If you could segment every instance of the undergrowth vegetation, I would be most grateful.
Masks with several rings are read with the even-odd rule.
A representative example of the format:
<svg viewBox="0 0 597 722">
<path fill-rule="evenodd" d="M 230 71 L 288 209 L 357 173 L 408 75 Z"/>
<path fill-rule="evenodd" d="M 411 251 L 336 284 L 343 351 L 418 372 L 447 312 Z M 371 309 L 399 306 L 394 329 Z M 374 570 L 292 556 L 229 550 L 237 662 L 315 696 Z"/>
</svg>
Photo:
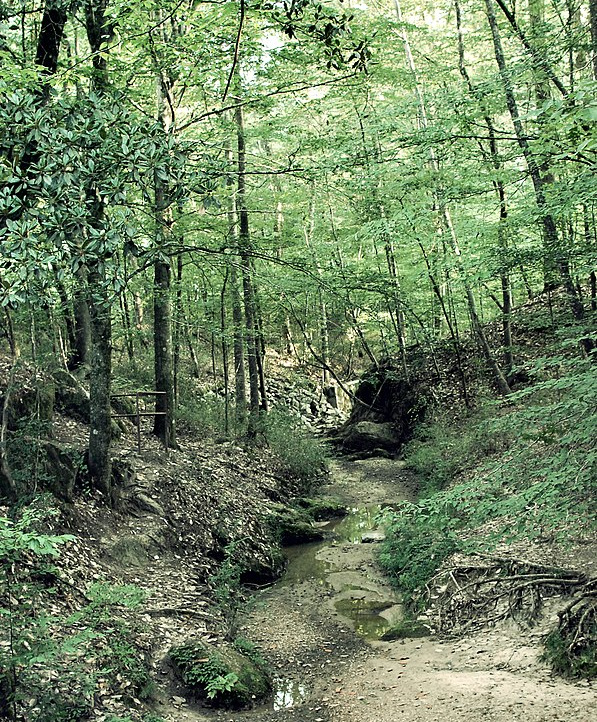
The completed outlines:
<svg viewBox="0 0 597 722">
<path fill-rule="evenodd" d="M 261 422 L 259 438 L 280 461 L 285 472 L 306 490 L 325 472 L 327 453 L 324 443 L 313 435 L 298 416 L 285 409 L 273 408 Z M 177 412 L 178 428 L 187 433 L 205 435 L 216 438 L 241 438 L 246 430 L 239 427 L 234 418 L 234 406 L 227 411 L 224 399 L 212 393 L 201 397 L 181 399 Z"/>
<path fill-rule="evenodd" d="M 578 354 L 577 339 L 565 338 L 553 354 L 537 360 L 528 368 L 531 384 L 500 403 L 486 404 L 458 424 L 439 421 L 423 428 L 406 449 L 406 463 L 423 480 L 423 495 L 417 503 L 403 502 L 398 509 L 386 514 L 388 536 L 381 553 L 381 563 L 396 580 L 413 612 L 419 611 L 424 604 L 425 588 L 447 557 L 454 552 L 490 552 L 499 542 L 521 540 L 577 541 L 596 529 L 595 481 L 597 477 L 597 453 L 594 442 L 597 437 L 597 379 L 595 359 Z M 561 643 L 553 636 L 548 646 L 551 661 L 573 675 L 587 672 L 588 665 L 571 659 L 557 661 Z M 583 650 L 584 657 L 595 653 L 591 651 Z"/>
<path fill-rule="evenodd" d="M 321 477 L 326 468 L 327 453 L 324 443 L 313 436 L 299 419 L 289 413 L 274 409 L 268 414 L 264 428 L 265 437 L 270 448 L 280 460 L 288 474 L 300 482 L 302 491 L 307 491 L 317 479 Z"/>
<path fill-rule="evenodd" d="M 47 525 L 58 513 L 49 506 L 45 497 L 21 508 L 13 517 L 0 517 L 0 687 L 0 719 L 30 722 L 77 722 L 88 719 L 99 695 L 115 690 L 124 698 L 148 699 L 154 691 L 145 654 L 138 641 L 143 632 L 143 624 L 135 613 L 144 601 L 144 593 L 135 587 L 96 583 L 91 585 L 82 598 L 52 562 L 60 555 L 60 548 L 74 540 L 73 536 L 48 534 Z"/>
</svg>

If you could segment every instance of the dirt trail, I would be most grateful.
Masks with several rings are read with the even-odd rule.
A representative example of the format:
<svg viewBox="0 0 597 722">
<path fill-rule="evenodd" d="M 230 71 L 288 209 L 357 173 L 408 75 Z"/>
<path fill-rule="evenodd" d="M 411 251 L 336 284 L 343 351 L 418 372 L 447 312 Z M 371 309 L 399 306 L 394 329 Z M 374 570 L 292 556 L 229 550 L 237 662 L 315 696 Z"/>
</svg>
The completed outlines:
<svg viewBox="0 0 597 722">
<path fill-rule="evenodd" d="M 259 595 L 241 633 L 256 642 L 281 679 L 276 706 L 245 712 L 208 712 L 180 705 L 163 716 L 174 722 L 209 720 L 272 722 L 452 722 L 459 720 L 507 722 L 549 722 L 557 720 L 593 722 L 597 719 L 596 687 L 587 683 L 572 684 L 553 676 L 538 658 L 540 629 L 530 638 L 513 626 L 494 629 L 459 640 L 444 641 L 434 638 L 390 642 L 366 641 L 353 630 L 359 621 L 350 621 L 338 612 L 338 602 L 343 598 L 367 594 L 392 600 L 393 593 L 376 565 L 374 544 L 357 544 L 347 541 L 315 546 L 288 579 Z M 331 481 L 323 492 L 355 506 L 382 504 L 410 497 L 414 494 L 413 480 L 397 462 L 381 458 L 354 462 L 338 461 L 333 464 Z M 311 579 L 302 570 L 312 564 L 318 571 Z"/>
</svg>

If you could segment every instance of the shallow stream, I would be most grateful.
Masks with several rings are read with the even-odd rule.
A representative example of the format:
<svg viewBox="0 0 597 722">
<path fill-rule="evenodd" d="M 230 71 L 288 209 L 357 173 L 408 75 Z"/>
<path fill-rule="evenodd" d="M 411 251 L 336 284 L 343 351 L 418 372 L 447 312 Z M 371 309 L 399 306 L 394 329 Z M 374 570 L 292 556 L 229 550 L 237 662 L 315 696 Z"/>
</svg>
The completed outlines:
<svg viewBox="0 0 597 722">
<path fill-rule="evenodd" d="M 380 513 L 390 507 L 389 503 L 350 507 L 346 516 L 320 525 L 321 529 L 329 533 L 331 538 L 324 541 L 292 546 L 285 550 L 288 560 L 287 571 L 278 584 L 287 586 L 307 582 L 314 582 L 328 587 L 334 612 L 351 626 L 357 634 L 366 639 L 378 639 L 401 618 L 402 612 L 397 595 L 385 584 L 381 585 L 368 574 L 364 566 L 360 569 L 343 571 L 334 554 L 326 553 L 332 548 L 346 543 L 363 545 L 363 537 L 372 539 L 367 544 L 383 539 L 383 530 L 380 526 Z"/>
</svg>

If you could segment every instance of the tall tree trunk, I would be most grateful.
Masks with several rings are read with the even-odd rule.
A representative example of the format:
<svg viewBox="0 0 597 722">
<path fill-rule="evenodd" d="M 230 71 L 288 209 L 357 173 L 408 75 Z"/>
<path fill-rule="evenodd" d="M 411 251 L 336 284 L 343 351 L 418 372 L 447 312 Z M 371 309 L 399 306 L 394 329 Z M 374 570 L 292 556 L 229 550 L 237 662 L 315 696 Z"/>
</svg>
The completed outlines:
<svg viewBox="0 0 597 722">
<path fill-rule="evenodd" d="M 260 410 L 260 387 L 258 354 L 257 321 L 255 298 L 252 271 L 252 253 L 248 211 L 246 203 L 246 151 L 243 110 L 240 103 L 235 111 L 235 117 L 237 132 L 237 211 L 239 219 L 239 245 L 245 317 L 245 326 L 247 350 L 247 360 L 249 376 L 249 412 L 247 434 L 248 438 L 255 438 L 259 432 Z"/>
<path fill-rule="evenodd" d="M 305 243 L 312 256 L 320 282 L 318 290 L 318 307 L 319 311 L 318 326 L 318 333 L 320 341 L 320 356 L 322 368 L 322 383 L 324 387 L 328 385 L 330 379 L 329 364 L 330 360 L 329 345 L 329 330 L 327 308 L 324 295 L 323 284 L 323 273 L 320 261 L 313 242 L 315 230 L 315 207 L 316 187 L 315 183 L 312 183 L 307 217 L 305 221 L 304 230 Z"/>
<path fill-rule="evenodd" d="M 242 299 L 239 287 L 239 280 L 236 259 L 232 259 L 229 265 L 230 270 L 229 289 L 232 314 L 235 399 L 235 416 L 237 431 L 243 430 L 247 417 L 247 400 L 245 366 L 244 312 Z M 239 249 L 239 242 L 238 221 L 236 208 L 237 204 L 234 192 L 235 181 L 231 172 L 227 175 L 228 199 L 227 215 L 229 244 L 236 254 Z M 232 169 L 234 165 L 232 150 L 228 147 L 227 152 L 228 167 Z"/>
<path fill-rule="evenodd" d="M 465 64 L 464 37 L 460 4 L 459 0 L 455 0 L 455 6 L 458 37 L 459 70 L 472 96 L 481 104 L 484 120 L 488 134 L 489 151 L 484 147 L 483 142 L 479 140 L 479 146 L 483 156 L 493 168 L 495 172 L 493 184 L 499 202 L 499 217 L 497 233 L 500 256 L 504 259 L 500 269 L 500 279 L 502 294 L 502 300 L 500 306 L 502 317 L 504 364 L 507 374 L 511 372 L 513 365 L 512 332 L 511 327 L 512 301 L 512 290 L 509 271 L 507 265 L 508 248 L 507 227 L 508 212 L 507 208 L 505 187 L 501 175 L 502 165 L 499 154 L 496 134 L 493 122 L 484 104 L 483 96 L 473 84 Z"/>
<path fill-rule="evenodd" d="M 593 79 L 597 81 L 597 0 L 589 0 L 590 27 L 592 60 Z"/>
<path fill-rule="evenodd" d="M 157 168 L 154 172 L 154 207 L 156 259 L 154 263 L 153 307 L 154 311 L 154 370 L 155 390 L 158 394 L 155 401 L 155 416 L 153 433 L 161 439 L 164 444 L 174 446 L 176 442 L 174 417 L 175 405 L 173 352 L 172 343 L 171 261 L 162 254 L 171 242 L 172 226 L 170 191 L 167 181 L 163 179 L 164 168 Z M 158 69 L 157 88 L 158 119 L 163 133 L 163 141 L 167 139 L 173 119 L 171 116 L 173 105 L 170 93 L 170 82 Z"/>
<path fill-rule="evenodd" d="M 493 42 L 496 61 L 498 66 L 506 99 L 506 104 L 512 121 L 519 146 L 525 159 L 534 188 L 536 203 L 541 219 L 545 251 L 553 261 L 558 270 L 568 297 L 569 304 L 575 319 L 580 320 L 584 314 L 584 309 L 578 296 L 570 273 L 569 264 L 564 251 L 561 245 L 555 220 L 548 208 L 545 193 L 545 187 L 546 183 L 523 128 L 510 74 L 508 70 L 494 9 L 493 0 L 485 0 L 486 12 Z M 552 283 L 552 279 L 547 279 L 546 285 L 549 290 Z M 543 168 L 548 169 L 548 160 L 544 161 Z"/>
<path fill-rule="evenodd" d="M 91 364 L 93 371 L 90 377 L 90 427 L 88 468 L 93 486 L 103 494 L 107 503 L 114 504 L 112 496 L 110 447 L 111 443 L 111 407 L 110 403 L 112 360 L 112 328 L 110 292 L 105 259 L 98 257 L 89 263 L 87 283 L 91 338 Z M 108 0 L 87 0 L 85 11 L 87 35 L 93 55 L 93 69 L 92 82 L 94 91 L 101 98 L 107 94 L 107 57 L 101 46 L 113 36 L 113 28 L 104 15 Z M 89 223 L 101 236 L 105 234 L 107 222 L 102 198 L 97 187 L 91 186 L 86 189 Z"/>
</svg>

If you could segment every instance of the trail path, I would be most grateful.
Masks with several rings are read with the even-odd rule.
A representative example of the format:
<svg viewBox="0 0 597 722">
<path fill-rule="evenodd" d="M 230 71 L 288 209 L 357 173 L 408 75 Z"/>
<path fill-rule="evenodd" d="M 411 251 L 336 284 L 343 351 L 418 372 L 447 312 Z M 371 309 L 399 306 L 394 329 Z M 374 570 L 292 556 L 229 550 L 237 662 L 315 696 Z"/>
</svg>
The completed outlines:
<svg viewBox="0 0 597 722">
<path fill-rule="evenodd" d="M 375 545 L 345 541 L 303 547 L 291 562 L 288 577 L 260 595 L 246 619 L 242 633 L 257 643 L 280 679 L 276 705 L 247 712 L 208 712 L 180 704 L 164 716 L 173 722 L 196 722 L 201 720 L 271 722 L 478 722 L 549 722 L 554 721 L 595 722 L 597 718 L 596 687 L 585 682 L 571 684 L 555 676 L 539 660 L 540 647 L 534 644 L 542 634 L 540 628 L 532 636 L 524 635 L 514 626 L 504 626 L 458 640 L 444 641 L 432 638 L 386 642 L 363 639 L 354 629 L 369 630 L 376 620 L 370 617 L 347 619 L 341 611 L 363 600 L 383 599 L 387 608 L 377 620 L 395 614 L 399 607 L 390 605 L 395 596 L 375 564 Z M 333 464 L 331 481 L 323 492 L 356 507 L 394 502 L 414 497 L 413 480 L 397 462 L 381 458 L 354 462 L 338 461 Z"/>
</svg>

